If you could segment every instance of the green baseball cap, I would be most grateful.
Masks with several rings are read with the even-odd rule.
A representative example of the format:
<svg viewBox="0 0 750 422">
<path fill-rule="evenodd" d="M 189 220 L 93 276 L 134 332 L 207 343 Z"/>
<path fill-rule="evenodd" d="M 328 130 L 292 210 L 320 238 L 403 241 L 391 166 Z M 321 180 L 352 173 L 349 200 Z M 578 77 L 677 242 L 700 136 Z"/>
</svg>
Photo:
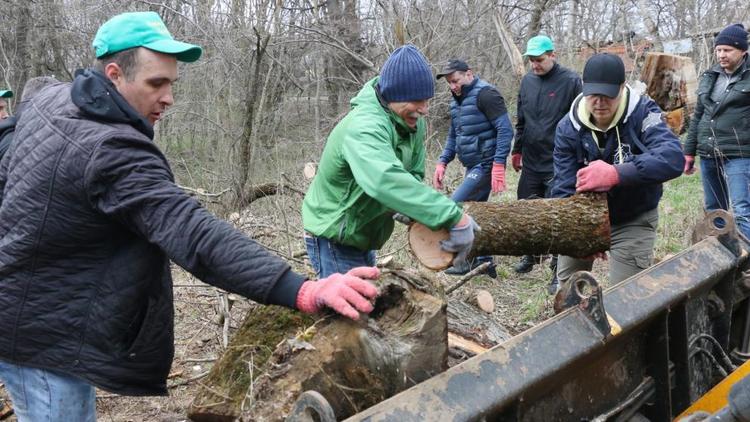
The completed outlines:
<svg viewBox="0 0 750 422">
<path fill-rule="evenodd" d="M 154 12 L 130 12 L 116 15 L 103 24 L 97 32 L 92 44 L 95 50 L 96 57 L 99 58 L 135 47 L 143 47 L 157 52 L 175 56 L 177 60 L 184 62 L 193 62 L 199 59 L 203 50 L 198 46 L 174 40 L 158 14 Z"/>
<path fill-rule="evenodd" d="M 554 44 L 552 40 L 547 36 L 542 35 L 538 35 L 528 40 L 527 45 L 527 49 L 523 56 L 540 56 L 548 51 L 554 51 Z"/>
<path fill-rule="evenodd" d="M 13 93 L 11 90 L 0 90 L 0 98 L 12 98 L 14 94 Z"/>
</svg>

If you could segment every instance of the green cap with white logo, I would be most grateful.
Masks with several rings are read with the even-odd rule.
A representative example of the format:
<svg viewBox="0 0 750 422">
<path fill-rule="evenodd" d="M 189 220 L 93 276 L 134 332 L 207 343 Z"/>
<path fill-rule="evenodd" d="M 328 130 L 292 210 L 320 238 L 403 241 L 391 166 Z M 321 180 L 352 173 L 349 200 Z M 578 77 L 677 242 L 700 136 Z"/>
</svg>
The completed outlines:
<svg viewBox="0 0 750 422">
<path fill-rule="evenodd" d="M 543 35 L 539 35 L 531 38 L 527 43 L 527 49 L 523 56 L 540 56 L 548 51 L 554 51 L 554 44 L 552 40 L 547 36 Z"/>
<path fill-rule="evenodd" d="M 0 98 L 12 98 L 14 94 L 13 93 L 11 90 L 0 90 Z"/>
<path fill-rule="evenodd" d="M 120 14 L 113 17 L 106 22 L 99 28 L 92 44 L 95 50 L 96 57 L 101 58 L 125 50 L 138 47 L 143 47 L 161 53 L 175 56 L 177 60 L 184 62 L 193 62 L 199 59 L 203 50 L 198 46 L 174 40 L 159 15 L 154 12 L 130 12 Z"/>
</svg>

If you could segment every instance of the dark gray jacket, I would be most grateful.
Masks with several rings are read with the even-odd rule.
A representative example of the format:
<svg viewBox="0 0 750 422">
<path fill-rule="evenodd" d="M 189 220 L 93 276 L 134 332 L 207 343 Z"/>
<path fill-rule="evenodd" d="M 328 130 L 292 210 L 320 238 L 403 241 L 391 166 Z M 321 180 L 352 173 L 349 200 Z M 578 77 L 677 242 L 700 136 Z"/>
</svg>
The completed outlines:
<svg viewBox="0 0 750 422">
<path fill-rule="evenodd" d="M 697 92 L 698 97 L 694 115 L 690 122 L 687 138 L 685 142 L 684 151 L 686 155 L 699 155 L 703 157 L 713 157 L 719 155 L 728 158 L 750 158 L 750 61 L 745 55 L 745 60 L 738 72 L 740 76 L 737 81 L 728 85 L 726 94 L 719 102 L 711 99 L 712 90 L 716 81 L 723 69 L 717 64 L 703 74 L 700 79 Z"/>
<path fill-rule="evenodd" d="M 0 359 L 27 366 L 53 369 L 81 378 L 108 391 L 130 395 L 166 394 L 166 380 L 173 356 L 173 298 L 169 259 L 204 281 L 262 302 L 293 306 L 303 278 L 291 272 L 287 264 L 225 222 L 213 216 L 175 185 L 167 160 L 152 141 L 152 126 L 135 112 L 102 74 L 85 70 L 72 83 L 49 86 L 31 101 L 18 122 L 14 141 L 0 167 L 0 321 Z"/>
<path fill-rule="evenodd" d="M 539 76 L 530 71 L 522 79 L 518 97 L 517 110 L 516 136 L 512 151 L 513 154 L 522 153 L 523 170 L 551 176 L 553 172 L 553 154 L 555 133 L 558 122 L 567 114 L 575 98 L 581 93 L 582 85 L 580 76 L 573 71 L 555 63 L 552 69 L 545 75 Z"/>
</svg>

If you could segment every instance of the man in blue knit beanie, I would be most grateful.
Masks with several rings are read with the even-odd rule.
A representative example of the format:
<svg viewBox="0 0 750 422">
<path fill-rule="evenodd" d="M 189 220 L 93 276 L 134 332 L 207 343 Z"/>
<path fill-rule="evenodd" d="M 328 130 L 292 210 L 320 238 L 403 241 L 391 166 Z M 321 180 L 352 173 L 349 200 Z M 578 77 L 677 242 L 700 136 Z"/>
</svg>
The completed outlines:
<svg viewBox="0 0 750 422">
<path fill-rule="evenodd" d="M 302 209 L 306 245 L 312 265 L 320 277 L 360 266 L 375 265 L 375 252 L 389 239 L 394 227 L 394 219 L 403 222 L 417 221 L 435 230 L 441 228 L 450 229 L 450 239 L 442 243 L 443 250 L 456 253 L 453 265 L 465 265 L 478 226 L 455 202 L 424 184 L 426 124 L 424 118 L 428 109 L 428 101 L 434 94 L 434 79 L 428 62 L 415 46 L 405 45 L 395 50 L 383 65 L 379 76 L 369 81 L 351 101 L 351 111 L 338 123 L 329 136 L 319 164 L 318 172 L 306 194 Z"/>
<path fill-rule="evenodd" d="M 696 153 L 701 157 L 700 164 L 704 194 L 704 205 L 706 210 L 723 209 L 732 211 L 739 230 L 745 237 L 750 238 L 750 152 L 750 124 L 746 123 L 750 112 L 750 96 L 748 92 L 750 85 L 750 64 L 748 60 L 748 33 L 742 24 L 732 24 L 723 29 L 715 39 L 715 55 L 718 63 L 701 76 L 697 90 L 698 98 L 693 117 L 690 122 L 688 133 L 684 148 L 685 158 L 684 174 L 694 174 L 695 157 Z"/>
</svg>

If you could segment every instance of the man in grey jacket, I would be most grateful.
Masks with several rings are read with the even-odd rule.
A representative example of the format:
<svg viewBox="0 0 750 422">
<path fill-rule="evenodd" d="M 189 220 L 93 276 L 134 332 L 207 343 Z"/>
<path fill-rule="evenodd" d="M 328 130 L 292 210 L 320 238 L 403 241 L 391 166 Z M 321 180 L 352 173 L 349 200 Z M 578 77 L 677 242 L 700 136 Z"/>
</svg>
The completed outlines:
<svg viewBox="0 0 750 422">
<path fill-rule="evenodd" d="M 94 68 L 78 72 L 72 84 L 55 84 L 44 89 L 24 106 L 9 153 L 0 163 L 0 319 L 0 378 L 9 392 L 19 421 L 92 421 L 96 419 L 94 386 L 123 395 L 167 395 L 166 380 L 174 353 L 171 260 L 204 281 L 263 303 L 278 304 L 313 314 L 325 306 L 356 320 L 359 312 L 370 312 L 377 289 L 366 280 L 378 277 L 377 267 L 361 267 L 314 282 L 294 273 L 286 263 L 224 221 L 217 219 L 177 186 L 164 155 L 153 142 L 153 126 L 173 102 L 172 86 L 177 78 L 177 61 L 191 62 L 200 58 L 201 48 L 174 40 L 156 12 L 119 14 L 102 25 L 93 42 L 98 60 Z"/>
</svg>

